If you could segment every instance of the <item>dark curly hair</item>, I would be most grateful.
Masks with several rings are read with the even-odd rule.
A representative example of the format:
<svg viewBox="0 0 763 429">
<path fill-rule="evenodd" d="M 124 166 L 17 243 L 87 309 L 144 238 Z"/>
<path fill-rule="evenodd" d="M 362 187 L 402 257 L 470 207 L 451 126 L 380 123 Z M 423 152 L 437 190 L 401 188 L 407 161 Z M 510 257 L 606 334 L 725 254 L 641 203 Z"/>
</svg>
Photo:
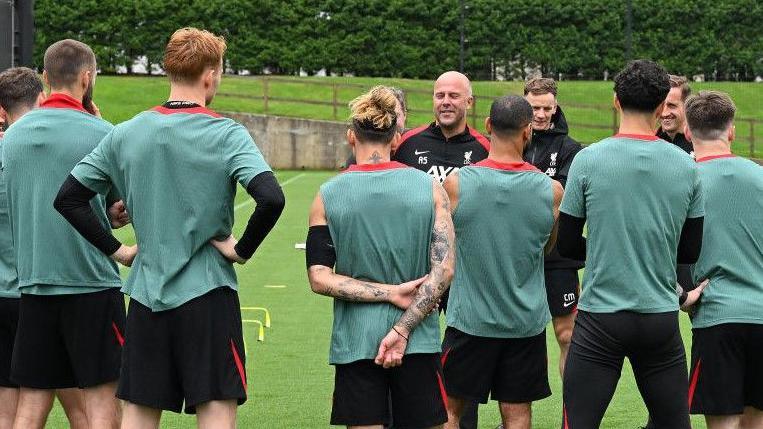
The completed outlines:
<svg viewBox="0 0 763 429">
<path fill-rule="evenodd" d="M 671 88 L 668 74 L 664 68 L 655 62 L 647 60 L 636 60 L 628 63 L 625 68 L 614 77 L 614 89 L 623 110 L 645 113 L 652 113 L 660 104 L 664 102 Z"/>
</svg>

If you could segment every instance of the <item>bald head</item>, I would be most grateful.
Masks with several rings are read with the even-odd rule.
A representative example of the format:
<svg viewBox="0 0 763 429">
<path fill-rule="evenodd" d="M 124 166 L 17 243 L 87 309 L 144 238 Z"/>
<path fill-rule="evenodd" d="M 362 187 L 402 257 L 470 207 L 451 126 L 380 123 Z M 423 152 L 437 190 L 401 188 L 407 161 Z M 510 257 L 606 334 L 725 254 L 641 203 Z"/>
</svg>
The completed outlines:
<svg viewBox="0 0 763 429">
<path fill-rule="evenodd" d="M 433 98 L 433 108 L 436 119 L 446 137 L 458 134 L 464 131 L 466 126 L 466 111 L 472 104 L 473 99 L 471 85 L 469 79 L 461 73 L 454 71 L 448 71 L 439 76 L 434 85 Z"/>
<path fill-rule="evenodd" d="M 462 88 L 467 96 L 472 97 L 472 92 L 471 83 L 467 76 L 459 72 L 455 71 L 447 71 L 439 76 L 436 81 L 434 91 L 436 93 L 439 86 L 458 86 Z"/>
</svg>

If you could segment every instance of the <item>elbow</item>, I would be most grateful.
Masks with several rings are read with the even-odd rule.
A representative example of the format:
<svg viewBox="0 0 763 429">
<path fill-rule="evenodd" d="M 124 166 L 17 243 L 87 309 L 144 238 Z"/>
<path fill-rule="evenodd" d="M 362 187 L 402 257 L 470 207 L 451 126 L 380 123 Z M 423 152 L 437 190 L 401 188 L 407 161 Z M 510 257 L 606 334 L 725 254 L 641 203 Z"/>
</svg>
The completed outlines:
<svg viewBox="0 0 763 429">
<path fill-rule="evenodd" d="M 267 198 L 257 202 L 258 207 L 261 207 L 273 213 L 276 218 L 280 216 L 285 208 L 286 202 L 285 197 L 283 193 L 279 187 L 279 192 L 273 194 L 268 196 Z"/>
<path fill-rule="evenodd" d="M 442 284 L 446 285 L 450 285 L 453 279 L 455 273 L 454 264 L 445 264 L 442 268 L 441 276 L 441 280 Z"/>
<path fill-rule="evenodd" d="M 325 290 L 324 283 L 320 281 L 319 277 L 319 273 L 314 270 L 315 266 L 308 267 L 308 279 L 312 292 L 321 295 L 325 295 Z"/>
<path fill-rule="evenodd" d="M 69 205 L 67 202 L 67 197 L 63 191 L 59 191 L 53 202 L 53 208 L 64 216 Z"/>
</svg>

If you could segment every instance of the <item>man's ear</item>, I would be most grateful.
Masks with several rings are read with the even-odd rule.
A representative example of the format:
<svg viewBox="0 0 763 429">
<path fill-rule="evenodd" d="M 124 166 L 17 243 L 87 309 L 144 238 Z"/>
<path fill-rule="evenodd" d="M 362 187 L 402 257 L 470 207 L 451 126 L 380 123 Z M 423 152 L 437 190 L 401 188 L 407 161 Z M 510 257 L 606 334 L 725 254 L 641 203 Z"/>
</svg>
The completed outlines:
<svg viewBox="0 0 763 429">
<path fill-rule="evenodd" d="M 35 107 L 39 107 L 46 99 L 47 97 L 44 91 L 41 91 L 38 95 Z"/>
<path fill-rule="evenodd" d="M 354 132 L 352 129 L 348 129 L 346 135 L 348 144 L 354 149 L 356 145 L 356 137 Z"/>
<path fill-rule="evenodd" d="M 728 136 L 728 142 L 731 143 L 735 140 L 736 134 L 735 129 L 735 125 L 732 123 L 731 127 L 729 128 L 727 138 Z"/>
<path fill-rule="evenodd" d="M 662 114 L 663 111 L 666 105 L 666 101 L 663 101 L 656 109 L 653 114 L 654 119 L 655 123 L 661 118 Z"/>
<path fill-rule="evenodd" d="M 492 134 L 492 123 L 490 117 L 486 117 L 485 122 L 485 127 L 486 131 L 488 134 Z"/>
<path fill-rule="evenodd" d="M 692 134 L 690 129 L 687 122 L 687 124 L 685 124 L 683 129 L 683 133 L 685 137 L 688 141 L 692 141 Z"/>
</svg>

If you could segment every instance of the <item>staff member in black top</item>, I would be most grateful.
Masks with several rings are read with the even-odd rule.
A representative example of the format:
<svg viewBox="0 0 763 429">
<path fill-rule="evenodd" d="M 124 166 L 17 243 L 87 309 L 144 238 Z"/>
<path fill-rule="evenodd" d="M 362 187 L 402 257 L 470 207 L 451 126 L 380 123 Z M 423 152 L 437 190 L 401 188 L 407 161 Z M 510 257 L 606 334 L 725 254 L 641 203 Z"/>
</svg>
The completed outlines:
<svg viewBox="0 0 763 429">
<path fill-rule="evenodd" d="M 551 78 L 535 78 L 527 81 L 524 90 L 524 96 L 533 109 L 533 135 L 531 143 L 525 149 L 524 160 L 532 164 L 550 177 L 565 185 L 570 166 L 575 156 L 583 147 L 568 135 L 568 126 L 564 115 L 557 102 L 557 83 Z M 545 260 L 545 278 L 548 302 L 555 334 L 560 350 L 559 371 L 563 375 L 566 358 L 569 347 L 573 329 L 579 293 L 579 285 L 578 270 L 584 266 L 582 262 L 561 257 L 555 246 Z"/>
<path fill-rule="evenodd" d="M 449 71 L 442 74 L 435 82 L 433 94 L 433 109 L 435 116 L 435 122 L 409 131 L 403 135 L 400 145 L 396 149 L 392 159 L 424 171 L 443 182 L 447 176 L 465 165 L 469 165 L 487 158 L 490 145 L 488 139 L 475 130 L 468 127 L 466 112 L 473 104 L 473 99 L 470 81 L 465 75 L 454 71 Z"/>
<path fill-rule="evenodd" d="M 666 100 L 666 104 L 660 118 L 660 127 L 656 134 L 660 138 L 674 144 L 693 156 L 693 148 L 692 144 L 686 137 L 683 132 L 686 124 L 685 102 L 691 93 L 691 89 L 688 83 L 688 79 L 683 76 L 669 75 L 670 86 L 671 88 Z"/>
</svg>

